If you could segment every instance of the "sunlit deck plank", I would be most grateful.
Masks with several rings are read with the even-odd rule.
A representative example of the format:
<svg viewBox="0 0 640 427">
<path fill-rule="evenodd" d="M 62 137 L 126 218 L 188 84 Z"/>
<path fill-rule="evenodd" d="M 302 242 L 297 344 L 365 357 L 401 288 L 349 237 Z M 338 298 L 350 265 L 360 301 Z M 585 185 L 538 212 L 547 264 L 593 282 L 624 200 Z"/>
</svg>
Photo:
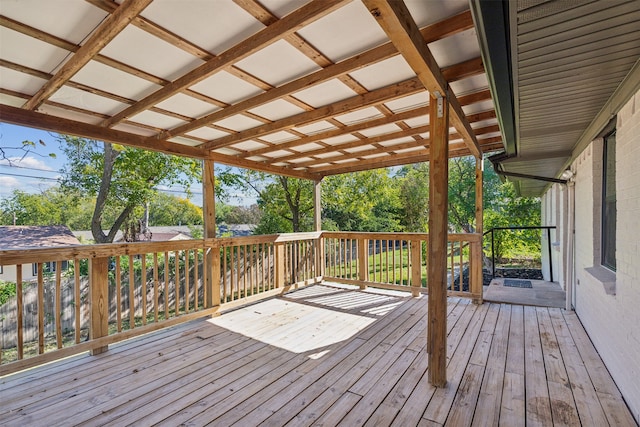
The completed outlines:
<svg viewBox="0 0 640 427">
<path fill-rule="evenodd" d="M 532 425 L 547 416 L 554 424 L 635 425 L 615 385 L 574 313 L 553 309 L 493 304 L 475 305 L 466 300 L 450 299 L 448 307 L 448 385 L 436 390 L 427 382 L 426 327 L 426 296 L 419 299 L 320 286 L 235 310 L 211 321 L 200 320 L 163 330 L 112 346 L 108 353 L 94 357 L 78 356 L 0 379 L 0 419 L 2 425 L 30 425 L 46 419 L 48 425 L 149 425 L 153 424 L 303 426 L 316 425 L 423 426 L 450 425 Z M 336 322 L 351 335 L 330 342 L 331 333 L 337 334 Z"/>
</svg>

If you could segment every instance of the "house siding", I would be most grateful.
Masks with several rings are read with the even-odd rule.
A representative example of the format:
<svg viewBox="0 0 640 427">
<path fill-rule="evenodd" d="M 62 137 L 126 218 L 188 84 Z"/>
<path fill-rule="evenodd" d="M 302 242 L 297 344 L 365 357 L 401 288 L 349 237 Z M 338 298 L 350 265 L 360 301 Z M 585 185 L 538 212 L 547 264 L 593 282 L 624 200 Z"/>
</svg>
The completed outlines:
<svg viewBox="0 0 640 427">
<path fill-rule="evenodd" d="M 574 308 L 590 337 L 628 404 L 636 420 L 640 422 L 640 229 L 640 110 L 640 91 L 618 112 L 616 127 L 616 189 L 617 199 L 616 270 L 615 275 L 601 267 L 600 239 L 603 140 L 599 139 L 593 141 L 570 165 L 575 174 L 575 275 Z M 543 197 L 543 212 L 547 213 L 550 204 L 558 205 L 556 197 L 567 192 L 559 185 L 554 185 Z M 563 218 L 557 225 L 566 229 L 566 222 Z"/>
</svg>

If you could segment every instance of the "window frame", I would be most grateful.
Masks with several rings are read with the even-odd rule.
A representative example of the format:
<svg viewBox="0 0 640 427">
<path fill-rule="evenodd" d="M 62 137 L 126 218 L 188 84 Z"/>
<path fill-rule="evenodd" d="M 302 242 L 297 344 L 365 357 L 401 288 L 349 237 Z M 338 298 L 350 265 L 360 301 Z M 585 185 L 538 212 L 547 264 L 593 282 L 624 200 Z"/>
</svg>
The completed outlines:
<svg viewBox="0 0 640 427">
<path fill-rule="evenodd" d="M 603 136 L 602 166 L 601 219 L 600 265 L 612 271 L 616 272 L 616 230 L 617 214 L 616 175 L 616 129 Z M 613 179 L 613 187 L 610 184 Z"/>
</svg>

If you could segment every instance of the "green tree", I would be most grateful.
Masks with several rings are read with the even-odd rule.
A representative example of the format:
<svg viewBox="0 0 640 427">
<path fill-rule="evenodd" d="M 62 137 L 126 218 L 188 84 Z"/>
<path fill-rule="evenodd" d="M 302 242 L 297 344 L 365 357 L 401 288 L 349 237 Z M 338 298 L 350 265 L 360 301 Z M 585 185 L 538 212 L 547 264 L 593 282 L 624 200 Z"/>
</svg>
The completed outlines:
<svg viewBox="0 0 640 427">
<path fill-rule="evenodd" d="M 139 221 L 143 211 L 143 206 L 157 194 L 157 186 L 161 184 L 170 185 L 179 184 L 188 189 L 192 180 L 200 177 L 201 163 L 193 159 L 166 155 L 161 153 L 75 137 L 60 135 L 59 140 L 62 149 L 68 160 L 63 170 L 63 188 L 97 198 L 91 221 L 91 231 L 97 243 L 112 242 L 118 230 L 122 228 L 126 235 L 136 235 L 129 230 Z M 104 232 L 105 227 L 109 232 Z"/>
<path fill-rule="evenodd" d="M 403 166 L 396 175 L 400 191 L 400 200 L 401 206 L 400 221 L 404 231 L 411 232 L 425 232 L 428 230 L 429 208 L 429 163 L 420 163 L 418 164 Z"/>
<path fill-rule="evenodd" d="M 92 200 L 88 198 L 83 198 L 64 192 L 58 187 L 52 187 L 40 193 L 28 193 L 15 189 L 11 196 L 0 201 L 0 223 L 8 225 L 13 224 L 15 219 L 15 225 L 66 225 L 73 230 L 87 229 L 90 224 L 92 205 Z"/>
<path fill-rule="evenodd" d="M 400 202 L 399 189 L 395 181 L 391 176 L 388 169 L 371 170 L 327 177 L 324 181 L 322 186 L 323 200 L 323 213 L 324 219 L 323 228 L 347 231 L 400 231 L 401 226 L 399 218 L 402 207 Z"/>
<path fill-rule="evenodd" d="M 160 192 L 153 197 L 149 204 L 149 226 L 194 225 L 201 225 L 203 221 L 202 207 L 197 206 L 187 199 L 165 194 Z"/>
</svg>

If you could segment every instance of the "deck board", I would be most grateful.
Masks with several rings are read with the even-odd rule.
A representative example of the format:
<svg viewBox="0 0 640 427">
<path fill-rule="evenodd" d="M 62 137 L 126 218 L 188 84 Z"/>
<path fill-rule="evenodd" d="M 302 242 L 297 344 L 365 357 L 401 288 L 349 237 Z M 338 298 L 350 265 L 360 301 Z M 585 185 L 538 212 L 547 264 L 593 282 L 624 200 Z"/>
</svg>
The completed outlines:
<svg viewBox="0 0 640 427">
<path fill-rule="evenodd" d="M 47 425 L 152 425 L 329 426 L 546 425 L 636 425 L 618 390 L 574 313 L 559 309 L 488 303 L 479 306 L 457 297 L 448 300 L 447 350 L 448 384 L 443 388 L 434 388 L 427 382 L 426 321 L 427 297 L 414 298 L 395 292 L 365 290 L 327 284 L 311 287 L 229 312 L 211 320 L 201 319 L 112 345 L 109 351 L 98 356 L 81 355 L 0 378 L 0 424 L 8 426 L 36 425 L 46 419 Z"/>
</svg>

